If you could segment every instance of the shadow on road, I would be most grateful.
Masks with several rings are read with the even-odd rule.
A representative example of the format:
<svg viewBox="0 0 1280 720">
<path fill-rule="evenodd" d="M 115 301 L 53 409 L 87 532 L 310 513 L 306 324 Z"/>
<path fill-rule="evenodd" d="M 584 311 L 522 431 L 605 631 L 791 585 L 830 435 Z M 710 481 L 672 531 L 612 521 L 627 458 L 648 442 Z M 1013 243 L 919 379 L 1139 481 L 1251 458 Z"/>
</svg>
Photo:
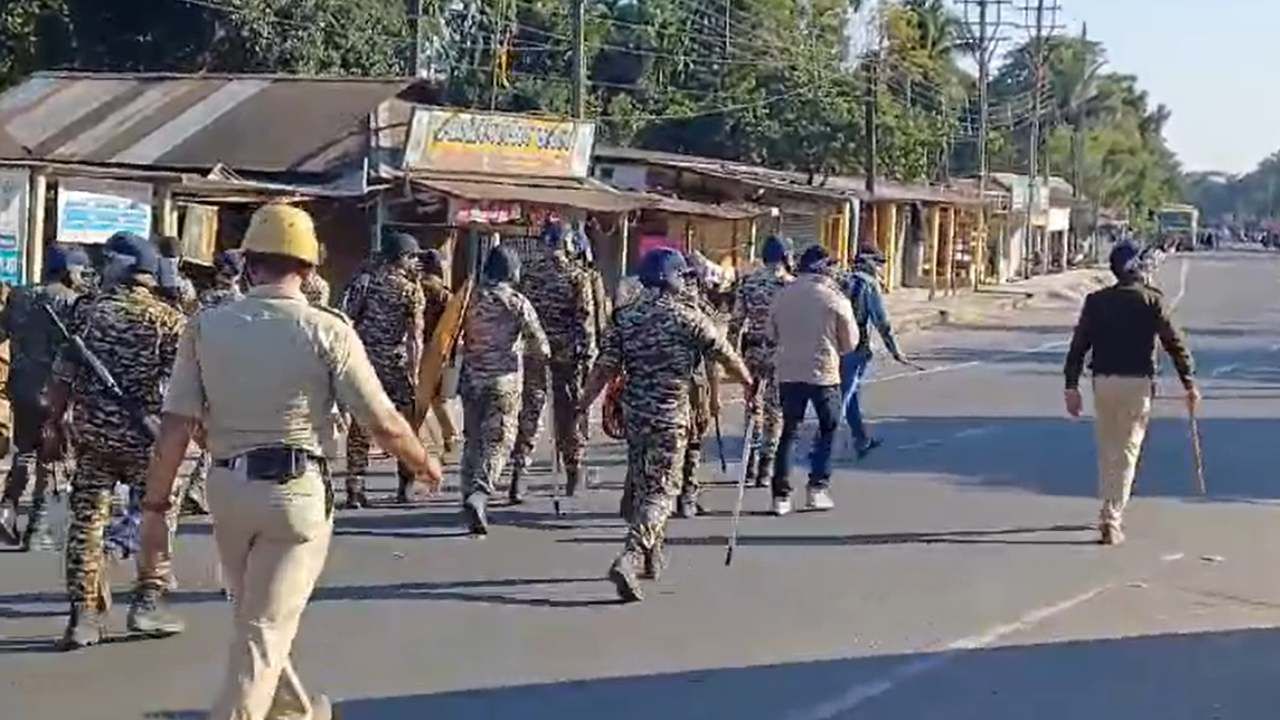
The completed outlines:
<svg viewBox="0 0 1280 720">
<path fill-rule="evenodd" d="M 1046 527 L 1027 527 L 985 530 L 952 530 L 946 531 L 835 535 L 739 535 L 738 545 L 771 546 L 866 546 L 912 544 L 988 544 L 1013 545 L 1096 545 L 1096 537 L 1071 539 L 1011 539 L 1010 536 L 1052 533 L 1096 533 L 1096 527 L 1087 525 L 1057 525 Z M 726 535 L 695 536 L 668 536 L 666 544 L 672 546 L 724 546 L 728 540 Z M 616 539 L 596 537 L 575 537 L 558 540 L 564 543 L 600 544 L 616 543 Z"/>
<path fill-rule="evenodd" d="M 1164 720 L 1204 720 L 1208 718 L 1254 718 L 1270 716 L 1280 698 L 1274 668 L 1280 665 L 1280 634 L 1271 628 L 1219 632 L 1160 635 L 1003 647 L 982 650 L 896 655 L 702 670 L 452 692 L 354 699 L 338 703 L 344 720 L 394 720 L 479 717 L 563 720 L 568 718 L 665 719 L 672 720 L 717 717 L 751 720 L 818 718 L 988 720 L 993 717 L 1074 720 L 1081 718 L 1160 718 Z"/>
</svg>

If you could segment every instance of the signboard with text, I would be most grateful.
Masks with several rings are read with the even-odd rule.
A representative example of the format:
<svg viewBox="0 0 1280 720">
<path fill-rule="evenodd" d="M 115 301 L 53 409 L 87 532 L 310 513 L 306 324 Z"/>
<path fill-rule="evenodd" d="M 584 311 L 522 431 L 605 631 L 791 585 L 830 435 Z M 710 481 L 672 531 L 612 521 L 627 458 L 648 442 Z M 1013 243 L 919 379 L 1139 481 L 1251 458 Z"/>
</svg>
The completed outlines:
<svg viewBox="0 0 1280 720">
<path fill-rule="evenodd" d="M 0 169 L 0 281 L 13 285 L 18 285 L 24 283 L 27 215 L 30 175 L 26 169 Z"/>
<path fill-rule="evenodd" d="M 594 123 L 437 109 L 417 108 L 413 115 L 403 160 L 404 170 L 424 170 L 516 176 L 587 178 L 595 134 Z"/>
<path fill-rule="evenodd" d="M 152 225 L 152 186 L 144 183 L 76 178 L 59 180 L 57 199 L 57 238 L 62 243 L 102 244 L 115 232 L 128 231 L 149 238 Z"/>
</svg>

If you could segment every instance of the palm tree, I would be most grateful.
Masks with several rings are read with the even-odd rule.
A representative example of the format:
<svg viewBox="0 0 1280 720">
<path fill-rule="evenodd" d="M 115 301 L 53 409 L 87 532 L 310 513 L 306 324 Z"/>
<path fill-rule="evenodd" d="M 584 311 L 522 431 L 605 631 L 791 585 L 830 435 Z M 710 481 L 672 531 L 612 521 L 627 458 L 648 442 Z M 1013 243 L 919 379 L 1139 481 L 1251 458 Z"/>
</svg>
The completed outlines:
<svg viewBox="0 0 1280 720">
<path fill-rule="evenodd" d="M 1070 41 L 1059 44 L 1053 48 L 1052 77 L 1052 90 L 1055 97 L 1056 114 L 1072 128 L 1071 156 L 1072 166 L 1072 183 L 1078 194 L 1082 176 L 1084 133 L 1086 124 L 1089 120 L 1112 114 L 1106 104 L 1100 81 L 1106 61 L 1100 44 L 1088 40 L 1086 27 L 1078 41 Z"/>
</svg>

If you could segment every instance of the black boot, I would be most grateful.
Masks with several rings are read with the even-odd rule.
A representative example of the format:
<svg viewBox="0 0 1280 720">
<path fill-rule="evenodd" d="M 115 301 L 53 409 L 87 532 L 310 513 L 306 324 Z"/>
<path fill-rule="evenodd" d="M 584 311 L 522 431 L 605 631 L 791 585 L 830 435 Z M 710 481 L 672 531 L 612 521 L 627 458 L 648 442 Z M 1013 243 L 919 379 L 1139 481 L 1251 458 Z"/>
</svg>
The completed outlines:
<svg viewBox="0 0 1280 720">
<path fill-rule="evenodd" d="M 475 536 L 484 536 L 488 534 L 487 512 L 487 493 L 477 491 L 470 494 L 464 501 L 463 506 L 464 514 L 471 534 Z"/>
<path fill-rule="evenodd" d="M 758 459 L 755 474 L 755 488 L 762 488 L 770 486 L 773 472 L 774 457 L 761 455 Z"/>
<path fill-rule="evenodd" d="M 566 465 L 565 469 L 566 477 L 566 484 L 565 493 L 567 497 L 574 497 L 581 477 L 581 465 Z"/>
<path fill-rule="evenodd" d="M 643 594 L 640 587 L 634 558 L 632 553 L 628 552 L 622 555 L 614 562 L 609 571 L 609 578 L 614 584 L 620 599 L 624 602 L 635 602 L 643 600 Z"/>
<path fill-rule="evenodd" d="M 156 638 L 168 637 L 182 632 L 186 629 L 183 620 L 171 611 L 160 592 L 152 590 L 136 590 L 127 617 L 127 628 L 132 632 Z"/>
<path fill-rule="evenodd" d="M 404 505 L 409 503 L 408 491 L 409 481 L 407 477 L 401 476 L 398 479 L 398 487 L 395 502 L 400 505 Z"/>
<path fill-rule="evenodd" d="M 345 509 L 357 509 L 370 507 L 365 490 L 365 482 L 363 477 L 358 476 L 346 478 L 346 500 L 342 507 Z"/>
<path fill-rule="evenodd" d="M 72 603 L 68 625 L 61 640 L 57 644 L 58 649 L 65 651 L 76 650 L 100 643 L 104 636 L 104 619 L 101 613 L 83 603 Z"/>
<path fill-rule="evenodd" d="M 511 473 L 511 479 L 508 492 L 509 501 L 513 505 L 523 504 L 524 500 L 522 484 L 523 482 L 523 470 L 518 467 L 513 467 Z"/>
</svg>

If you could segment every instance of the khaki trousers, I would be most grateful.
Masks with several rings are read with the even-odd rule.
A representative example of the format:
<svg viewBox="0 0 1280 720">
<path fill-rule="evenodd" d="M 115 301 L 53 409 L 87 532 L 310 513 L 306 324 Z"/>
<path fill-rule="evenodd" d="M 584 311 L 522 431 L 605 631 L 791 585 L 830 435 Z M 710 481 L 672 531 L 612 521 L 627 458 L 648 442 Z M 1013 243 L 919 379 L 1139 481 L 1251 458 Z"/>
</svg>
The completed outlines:
<svg viewBox="0 0 1280 720">
<path fill-rule="evenodd" d="M 234 470 L 213 467 L 208 480 L 208 500 L 214 524 L 214 535 L 224 572 L 224 579 L 234 598 L 234 637 L 231 643 L 226 679 L 210 714 L 211 720 L 307 720 L 313 716 L 310 700 L 290 662 L 290 651 L 305 607 L 324 564 L 332 532 L 331 489 L 316 470 L 283 484 L 247 478 L 242 467 Z"/>
<path fill-rule="evenodd" d="M 1129 498 L 1150 416 L 1152 403 L 1152 379 L 1143 377 L 1097 376 L 1093 380 L 1095 411 L 1095 423 L 1099 476 L 1099 493 L 1103 503 L 1099 519 L 1105 525 L 1120 526 L 1124 510 Z"/>
</svg>

